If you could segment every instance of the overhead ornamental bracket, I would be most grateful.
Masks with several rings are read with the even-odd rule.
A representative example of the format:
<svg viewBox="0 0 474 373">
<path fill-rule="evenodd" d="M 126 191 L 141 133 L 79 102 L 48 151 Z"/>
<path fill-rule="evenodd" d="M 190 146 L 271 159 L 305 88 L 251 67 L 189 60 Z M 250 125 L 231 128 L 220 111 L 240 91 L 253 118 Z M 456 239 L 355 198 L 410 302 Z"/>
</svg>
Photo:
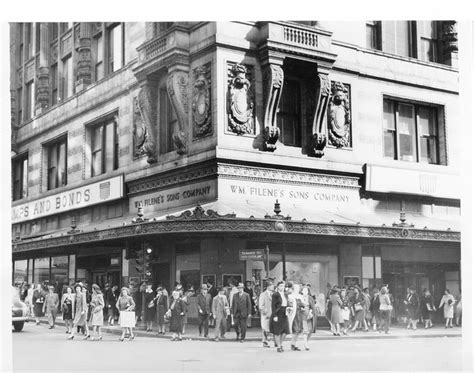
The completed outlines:
<svg viewBox="0 0 474 373">
<path fill-rule="evenodd" d="M 137 217 L 136 217 L 132 219 L 132 223 L 137 224 L 135 223 L 140 223 L 147 222 L 149 219 L 145 217 L 144 216 L 143 207 L 143 203 L 141 202 L 139 202 L 138 207 Z"/>
</svg>

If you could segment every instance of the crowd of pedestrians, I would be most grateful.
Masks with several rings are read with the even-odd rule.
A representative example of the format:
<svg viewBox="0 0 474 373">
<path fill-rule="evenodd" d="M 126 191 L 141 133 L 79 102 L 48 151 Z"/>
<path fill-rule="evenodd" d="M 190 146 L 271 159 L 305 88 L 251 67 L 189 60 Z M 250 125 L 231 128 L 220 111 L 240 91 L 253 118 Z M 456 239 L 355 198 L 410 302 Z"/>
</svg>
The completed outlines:
<svg viewBox="0 0 474 373">
<path fill-rule="evenodd" d="M 227 333 L 234 327 L 236 341 L 243 343 L 254 315 L 259 314 L 263 348 L 269 348 L 272 341 L 278 352 L 283 352 L 283 343 L 287 335 L 291 335 L 291 351 L 299 351 L 303 348 L 308 351 L 311 334 L 316 331 L 318 316 L 325 315 L 329 322 L 331 331 L 334 336 L 346 335 L 350 332 L 374 330 L 389 333 L 394 310 L 394 298 L 388 286 L 361 289 L 357 286 L 328 286 L 324 308 L 311 293 L 311 285 L 280 281 L 275 284 L 273 280 L 264 280 L 261 291 L 251 280 L 217 288 L 211 283 L 202 284 L 197 295 L 191 286 L 186 292 L 181 284 L 176 283 L 169 297 L 167 289 L 160 284 L 155 290 L 152 285 L 143 283 L 133 294 L 129 288 L 108 284 L 102 289 L 95 283 L 89 288 L 87 283 L 80 282 L 62 289 L 61 299 L 57 294 L 54 286 L 24 285 L 19 294 L 29 307 L 38 325 L 46 314 L 50 330 L 55 327 L 58 311 L 62 314 L 69 340 L 74 339 L 77 333 L 82 333 L 82 339 L 102 341 L 101 328 L 104 324 L 113 326 L 117 323 L 123 329 L 119 341 L 133 340 L 136 323 L 143 317 L 146 332 L 152 332 L 155 322 L 159 335 L 164 335 L 167 329 L 172 335 L 171 341 L 182 341 L 185 331 L 190 303 L 196 304 L 199 336 L 219 341 L 226 338 Z M 403 300 L 408 329 L 416 330 L 420 322 L 426 328 L 433 328 L 433 317 L 437 309 L 443 310 L 446 328 L 453 328 L 453 320 L 460 326 L 462 314 L 462 298 L 455 299 L 447 288 L 438 305 L 429 290 L 424 288 L 421 298 L 411 286 Z M 209 336 L 209 327 L 214 327 L 214 336 Z M 190 302 L 190 297 L 195 297 L 195 302 Z M 301 338 L 303 346 L 297 346 Z"/>
</svg>

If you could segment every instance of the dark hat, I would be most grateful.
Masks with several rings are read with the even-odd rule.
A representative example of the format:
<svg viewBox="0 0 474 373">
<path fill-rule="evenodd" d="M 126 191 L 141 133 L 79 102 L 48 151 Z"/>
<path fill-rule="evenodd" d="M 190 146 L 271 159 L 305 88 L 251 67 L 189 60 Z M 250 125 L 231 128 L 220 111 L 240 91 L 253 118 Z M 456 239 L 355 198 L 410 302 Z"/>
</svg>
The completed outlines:
<svg viewBox="0 0 474 373">
<path fill-rule="evenodd" d="M 159 287 L 155 290 L 157 291 L 161 291 L 164 289 L 161 287 Z"/>
<path fill-rule="evenodd" d="M 417 289 L 413 286 L 411 286 L 410 285 L 409 290 L 415 291 Z"/>
</svg>

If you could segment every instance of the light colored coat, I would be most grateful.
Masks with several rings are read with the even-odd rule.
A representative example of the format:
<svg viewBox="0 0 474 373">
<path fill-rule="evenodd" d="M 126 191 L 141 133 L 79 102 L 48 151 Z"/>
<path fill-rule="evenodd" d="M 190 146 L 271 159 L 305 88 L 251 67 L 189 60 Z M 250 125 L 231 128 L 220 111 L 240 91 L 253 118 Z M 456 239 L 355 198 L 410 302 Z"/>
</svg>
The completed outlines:
<svg viewBox="0 0 474 373">
<path fill-rule="evenodd" d="M 258 307 L 260 312 L 261 318 L 261 327 L 265 332 L 269 332 L 270 330 L 270 322 L 272 311 L 271 303 L 272 301 L 272 294 L 267 291 L 265 291 L 260 294 L 258 303 Z"/>
</svg>

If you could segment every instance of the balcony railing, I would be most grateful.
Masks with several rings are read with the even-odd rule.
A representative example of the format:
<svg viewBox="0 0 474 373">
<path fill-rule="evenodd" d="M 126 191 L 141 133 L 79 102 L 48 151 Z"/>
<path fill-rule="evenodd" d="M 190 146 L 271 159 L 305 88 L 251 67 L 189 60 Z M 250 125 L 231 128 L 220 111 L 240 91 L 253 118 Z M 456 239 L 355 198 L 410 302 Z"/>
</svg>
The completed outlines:
<svg viewBox="0 0 474 373">
<path fill-rule="evenodd" d="M 139 62 L 142 63 L 159 57 L 174 48 L 186 50 L 189 50 L 189 36 L 188 31 L 178 26 L 174 26 L 163 34 L 145 42 L 137 48 L 139 56 Z"/>
<path fill-rule="evenodd" d="M 314 31 L 301 30 L 299 29 L 288 27 L 283 27 L 284 40 L 288 42 L 288 43 L 301 45 L 309 47 L 313 47 L 318 48 L 318 34 Z"/>
</svg>

